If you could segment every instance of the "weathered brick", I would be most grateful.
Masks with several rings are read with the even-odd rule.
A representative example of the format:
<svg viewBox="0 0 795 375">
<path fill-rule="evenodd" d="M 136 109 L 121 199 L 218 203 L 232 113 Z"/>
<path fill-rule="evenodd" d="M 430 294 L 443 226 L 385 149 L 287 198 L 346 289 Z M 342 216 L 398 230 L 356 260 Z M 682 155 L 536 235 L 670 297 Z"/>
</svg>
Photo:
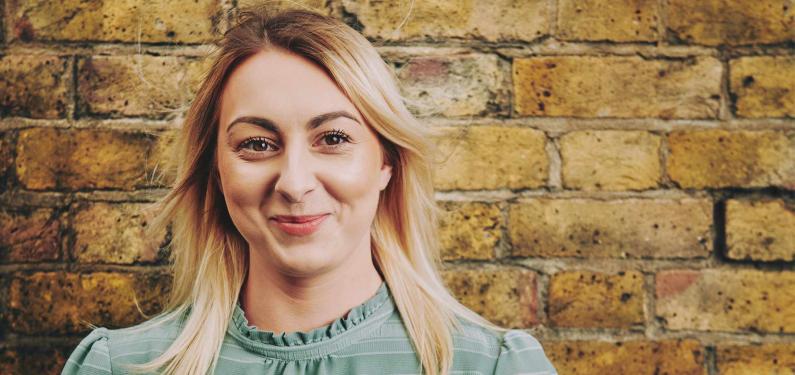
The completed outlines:
<svg viewBox="0 0 795 375">
<path fill-rule="evenodd" d="M 640 41 L 653 41 L 657 40 L 658 6 L 657 1 L 649 0 L 560 0 L 558 4 L 558 10 L 557 29 L 559 38 L 563 40 L 578 40 L 599 41 L 603 40 L 619 42 Z"/>
<path fill-rule="evenodd" d="M 737 116 L 754 118 L 767 117 L 795 117 L 795 56 L 759 56 L 757 57 L 744 57 L 730 61 L 730 88 L 736 111 Z"/>
<path fill-rule="evenodd" d="M 564 187 L 585 190 L 643 190 L 657 187 L 662 174 L 659 153 L 661 138 L 651 133 L 640 131 L 620 131 L 607 130 L 603 131 L 577 131 L 566 134 L 560 138 L 562 166 L 562 179 Z"/>
<path fill-rule="evenodd" d="M 155 135 L 146 133 L 137 133 L 118 130 L 31 128 L 20 132 L 17 147 L 16 170 L 20 181 L 26 188 L 34 190 L 56 189 L 113 188 L 128 190 L 154 185 L 148 180 L 151 171 L 147 170 L 148 160 L 152 156 L 157 140 Z"/>
<path fill-rule="evenodd" d="M 474 126 L 466 128 L 441 128 L 442 138 L 437 143 L 439 150 L 435 181 L 436 188 L 443 190 L 459 189 L 466 190 L 507 188 L 512 189 L 531 188 L 543 186 L 547 182 L 549 163 L 545 148 L 546 138 L 543 132 L 534 129 L 487 126 Z M 495 152 L 495 150 L 509 150 L 512 152 Z"/>
<path fill-rule="evenodd" d="M 788 208 L 783 200 L 773 200 L 764 202 L 737 200 L 732 199 L 726 202 L 726 234 L 727 256 L 732 259 L 749 259 L 757 261 L 791 261 L 795 259 L 795 208 Z"/>
<path fill-rule="evenodd" d="M 59 215 L 51 209 L 33 209 L 35 210 L 12 211 L 0 211 L 0 261 L 21 262 L 29 262 L 52 261 L 60 258 L 60 244 L 61 240 Z"/>
<path fill-rule="evenodd" d="M 711 118 L 717 118 L 720 96 L 721 62 L 711 57 L 648 60 L 640 57 L 547 56 L 549 57 L 516 58 L 513 63 L 514 105 L 517 114 L 533 116 L 610 117 Z"/>
<path fill-rule="evenodd" d="M 211 41 L 214 33 L 214 19 L 221 18 L 219 0 L 170 1 L 166 0 L 148 0 L 144 2 L 133 0 L 66 0 L 59 2 L 40 0 L 20 0 L 9 3 L 10 27 L 13 31 L 12 38 L 27 42 L 36 40 L 126 42 L 159 42 L 198 43 Z"/>
<path fill-rule="evenodd" d="M 714 46 L 719 45 L 737 45 L 777 43 L 795 40 L 795 13 L 789 0 L 771 0 L 752 2 L 740 0 L 709 0 L 705 1 L 669 0 L 664 3 L 666 26 L 672 38 L 690 43 Z"/>
<path fill-rule="evenodd" d="M 795 188 L 795 132 L 765 131 L 731 131 L 719 129 L 710 130 L 674 131 L 668 135 L 670 154 L 667 160 L 667 170 L 671 179 L 683 188 L 763 187 L 770 186 L 781 186 L 787 188 Z"/>
<path fill-rule="evenodd" d="M 737 331 L 791 333 L 795 332 L 795 272 L 780 271 L 776 272 L 741 269 L 707 269 L 703 270 L 669 270 L 658 273 L 656 277 L 656 315 L 663 319 L 665 327 L 672 330 Z"/>
<path fill-rule="evenodd" d="M 749 345 L 718 345 L 716 352 L 716 365 L 719 375 L 766 374 L 792 374 L 795 370 L 795 343 L 765 343 L 767 344 Z"/>
<path fill-rule="evenodd" d="M 151 314 L 159 311 L 165 296 L 170 287 L 168 276 L 158 274 L 107 273 L 105 272 L 85 273 L 38 272 L 30 275 L 15 275 L 10 283 L 8 307 L 9 311 L 9 326 L 11 331 L 24 334 L 58 334 L 83 333 L 90 329 L 89 324 L 111 327 L 122 327 L 132 325 L 146 319 L 140 313 L 136 305 L 136 300 L 145 314 Z"/>
<path fill-rule="evenodd" d="M 71 348 L 57 347 L 43 343 L 36 346 L 17 346 L 0 349 L 0 374 L 33 375 L 45 375 L 50 374 L 55 375 L 60 374 L 65 364 L 67 356 L 77 344 L 76 342 Z"/>
<path fill-rule="evenodd" d="M 468 259 L 475 259 L 486 260 L 494 258 L 494 249 L 501 236 L 502 222 L 500 209 L 497 204 L 474 202 L 441 202 L 444 213 L 440 221 L 440 231 L 439 235 L 443 260 Z"/>
<path fill-rule="evenodd" d="M 548 34 L 551 16 L 548 2 L 540 0 L 498 0 L 487 2 L 460 0 L 432 0 L 410 3 L 397 0 L 374 2 L 366 2 L 351 0 L 342 0 L 344 10 L 354 16 L 357 24 L 361 25 L 363 35 L 370 37 L 394 40 L 455 38 L 475 38 L 490 41 L 531 41 Z"/>
<path fill-rule="evenodd" d="M 6 55 L 0 57 L 0 116 L 17 116 L 35 118 L 60 118 L 66 116 L 68 108 L 71 76 L 67 57 L 44 55 Z"/>
<path fill-rule="evenodd" d="M 638 340 L 612 343 L 595 341 L 544 341 L 545 352 L 560 374 L 594 374 L 673 375 L 688 375 L 707 374 L 704 356 L 705 351 L 703 347 L 697 340 L 643 341 Z"/>
<path fill-rule="evenodd" d="M 0 180 L 7 183 L 0 183 L 0 191 L 4 190 L 6 184 L 12 179 L 11 174 L 13 174 L 14 158 L 16 139 L 16 133 L 12 131 L 8 131 L 4 132 L 0 132 Z"/>
<path fill-rule="evenodd" d="M 75 236 L 73 256 L 78 262 L 91 263 L 116 263 L 127 264 L 135 262 L 150 262 L 158 260 L 158 250 L 165 237 L 165 232 L 156 238 L 146 238 L 144 233 L 149 217 L 142 211 L 147 205 L 130 203 L 122 204 L 94 203 L 92 204 L 83 204 L 76 208 L 76 212 L 72 220 Z"/>
<path fill-rule="evenodd" d="M 208 62 L 172 56 L 159 56 L 135 55 L 133 56 L 95 56 L 80 60 L 78 64 L 78 92 L 80 103 L 80 110 L 92 114 L 105 114 L 113 116 L 130 116 L 147 115 L 160 116 L 185 109 L 197 87 L 199 79 Z"/>
<path fill-rule="evenodd" d="M 443 271 L 443 278 L 446 284 L 461 303 L 498 325 L 516 328 L 525 328 L 537 324 L 537 300 L 536 273 L 521 268 L 509 267 L 501 267 L 467 268 L 457 267 Z"/>
<path fill-rule="evenodd" d="M 630 199 L 607 201 L 575 198 L 577 199 L 534 199 L 510 205 L 508 221 L 514 256 L 609 258 L 690 258 L 705 257 L 710 253 L 712 245 L 712 203 L 703 199 Z"/>
<path fill-rule="evenodd" d="M 587 271 L 566 271 L 555 274 L 550 281 L 548 310 L 549 318 L 553 325 L 563 327 L 600 328 L 630 328 L 644 323 L 644 306 L 646 298 L 643 288 L 643 275 L 638 272 L 632 271 L 609 274 Z"/>
<path fill-rule="evenodd" d="M 419 116 L 444 116 L 451 117 L 490 114 L 507 114 L 509 105 L 509 90 L 508 75 L 503 73 L 497 55 L 471 54 L 432 56 L 417 56 L 402 59 L 398 57 L 390 61 L 403 65 L 395 71 L 401 83 L 402 94 L 406 97 L 411 110 Z"/>
<path fill-rule="evenodd" d="M 261 6 L 264 4 L 268 4 L 269 9 L 277 10 L 298 9 L 306 9 L 307 7 L 314 11 L 324 14 L 330 14 L 330 10 L 326 5 L 327 0 L 271 0 L 267 2 L 263 2 L 262 0 L 238 0 L 237 3 L 238 8 L 256 7 Z"/>
</svg>

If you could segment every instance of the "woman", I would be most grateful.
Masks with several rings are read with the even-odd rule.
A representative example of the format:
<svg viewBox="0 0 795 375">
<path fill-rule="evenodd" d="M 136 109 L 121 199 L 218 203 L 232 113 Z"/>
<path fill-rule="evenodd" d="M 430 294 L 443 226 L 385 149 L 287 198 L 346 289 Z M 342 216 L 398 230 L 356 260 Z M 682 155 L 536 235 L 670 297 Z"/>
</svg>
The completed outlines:
<svg viewBox="0 0 795 375">
<path fill-rule="evenodd" d="M 166 312 L 138 326 L 120 330 L 94 329 L 69 357 L 63 373 L 123 373 L 140 371 L 174 374 L 221 374 L 490 373 L 555 374 L 538 341 L 524 332 L 497 327 L 458 303 L 444 286 L 438 271 L 439 260 L 435 234 L 437 210 L 433 196 L 430 134 L 404 107 L 391 71 L 366 39 L 339 20 L 307 11 L 288 11 L 270 17 L 263 9 L 242 11 L 235 26 L 224 35 L 215 61 L 190 108 L 182 132 L 179 169 L 174 187 L 158 206 L 156 219 L 150 227 L 154 233 L 172 222 L 173 290 Z"/>
</svg>

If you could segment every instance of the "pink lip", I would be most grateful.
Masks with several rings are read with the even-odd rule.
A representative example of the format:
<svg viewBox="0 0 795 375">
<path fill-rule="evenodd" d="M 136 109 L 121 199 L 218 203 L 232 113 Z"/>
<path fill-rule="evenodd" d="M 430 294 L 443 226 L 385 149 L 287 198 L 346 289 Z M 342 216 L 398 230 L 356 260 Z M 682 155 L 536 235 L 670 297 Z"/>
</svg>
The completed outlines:
<svg viewBox="0 0 795 375">
<path fill-rule="evenodd" d="M 318 229 L 320 225 L 329 214 L 321 214 L 323 215 L 301 216 L 284 216 L 280 215 L 272 218 L 277 227 L 284 232 L 291 235 L 304 236 L 312 234 Z"/>
</svg>

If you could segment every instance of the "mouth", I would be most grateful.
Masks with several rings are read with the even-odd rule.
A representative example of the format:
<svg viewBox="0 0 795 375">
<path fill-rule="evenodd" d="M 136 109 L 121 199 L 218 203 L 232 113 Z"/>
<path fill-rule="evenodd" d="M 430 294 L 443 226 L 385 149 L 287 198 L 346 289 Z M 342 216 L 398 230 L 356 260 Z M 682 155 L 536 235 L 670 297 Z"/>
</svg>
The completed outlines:
<svg viewBox="0 0 795 375">
<path fill-rule="evenodd" d="M 279 229 L 286 234 L 298 236 L 307 236 L 317 231 L 322 223 L 329 214 L 322 214 L 320 215 L 294 216 L 280 215 L 275 216 L 270 219 L 275 225 Z"/>
</svg>

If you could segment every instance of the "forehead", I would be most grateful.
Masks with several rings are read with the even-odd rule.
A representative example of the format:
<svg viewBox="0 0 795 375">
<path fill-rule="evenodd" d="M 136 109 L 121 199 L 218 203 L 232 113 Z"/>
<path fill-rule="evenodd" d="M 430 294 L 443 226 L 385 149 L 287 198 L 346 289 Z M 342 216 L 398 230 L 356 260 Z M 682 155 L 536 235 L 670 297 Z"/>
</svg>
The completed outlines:
<svg viewBox="0 0 795 375">
<path fill-rule="evenodd" d="M 220 116 L 221 126 L 225 127 L 235 118 L 241 116 L 261 116 L 287 123 L 295 122 L 300 123 L 317 114 L 341 110 L 347 110 L 359 118 L 358 111 L 325 70 L 313 62 L 301 56 L 285 50 L 276 48 L 259 52 L 244 60 L 230 75 L 221 95 Z"/>
</svg>

